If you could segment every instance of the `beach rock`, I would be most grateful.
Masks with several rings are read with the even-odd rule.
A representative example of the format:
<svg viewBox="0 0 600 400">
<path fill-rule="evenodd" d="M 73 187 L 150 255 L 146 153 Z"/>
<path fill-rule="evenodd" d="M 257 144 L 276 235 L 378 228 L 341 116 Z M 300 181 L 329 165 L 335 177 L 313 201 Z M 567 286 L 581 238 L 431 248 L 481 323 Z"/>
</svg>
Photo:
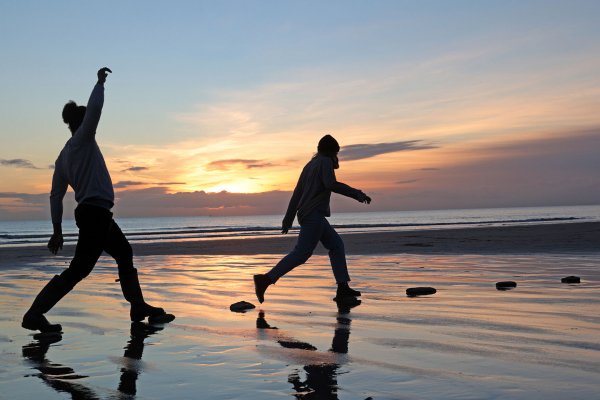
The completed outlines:
<svg viewBox="0 0 600 400">
<path fill-rule="evenodd" d="M 580 277 L 574 276 L 568 276 L 561 279 L 562 284 L 563 283 L 570 283 L 568 284 L 576 283 L 580 283 Z"/>
<path fill-rule="evenodd" d="M 248 302 L 244 301 L 239 301 L 230 305 L 230 310 L 233 312 L 245 312 L 250 309 L 254 309 L 255 307 L 254 305 Z"/>
<path fill-rule="evenodd" d="M 410 288 L 406 289 L 406 292 L 407 296 L 412 297 L 420 296 L 425 295 L 431 295 L 436 293 L 436 289 L 432 287 L 412 287 L 414 288 Z"/>
<path fill-rule="evenodd" d="M 318 349 L 312 345 L 308 343 L 299 341 L 292 340 L 286 341 L 288 340 L 278 340 L 278 342 L 282 347 L 294 349 L 298 349 L 314 351 Z"/>
<path fill-rule="evenodd" d="M 500 282 L 497 282 L 496 285 L 497 290 L 509 290 L 517 287 L 517 283 L 513 281 L 504 281 Z"/>
</svg>

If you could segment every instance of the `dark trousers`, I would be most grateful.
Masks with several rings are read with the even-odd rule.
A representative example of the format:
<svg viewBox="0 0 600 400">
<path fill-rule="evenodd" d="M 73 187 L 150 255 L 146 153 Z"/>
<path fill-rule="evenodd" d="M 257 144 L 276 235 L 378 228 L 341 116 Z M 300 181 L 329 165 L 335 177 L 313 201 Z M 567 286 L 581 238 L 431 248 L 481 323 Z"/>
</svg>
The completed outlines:
<svg viewBox="0 0 600 400">
<path fill-rule="evenodd" d="M 79 231 L 75 254 L 68 268 L 60 274 L 72 287 L 89 275 L 103 251 L 104 251 L 116 260 L 118 266 L 119 274 L 126 274 L 134 270 L 132 248 L 116 222 L 112 218 L 113 214 L 109 210 L 92 205 L 82 204 L 75 209 L 75 219 Z"/>
<path fill-rule="evenodd" d="M 316 247 L 320 241 L 328 251 L 333 273 L 337 283 L 347 283 L 350 279 L 347 267 L 344 244 L 340 236 L 330 224 L 325 217 L 317 212 L 313 212 L 303 218 L 301 225 L 297 243 L 293 250 L 266 274 L 273 283 L 296 267 L 304 263 L 311 257 Z"/>
</svg>

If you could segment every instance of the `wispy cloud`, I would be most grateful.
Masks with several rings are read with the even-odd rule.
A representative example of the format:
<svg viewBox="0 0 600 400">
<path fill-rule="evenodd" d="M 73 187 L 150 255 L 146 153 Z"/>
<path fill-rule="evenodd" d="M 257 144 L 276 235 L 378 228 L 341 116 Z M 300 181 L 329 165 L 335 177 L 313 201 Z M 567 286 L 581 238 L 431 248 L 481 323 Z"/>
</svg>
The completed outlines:
<svg viewBox="0 0 600 400">
<path fill-rule="evenodd" d="M 31 204 L 46 204 L 48 201 L 48 196 L 46 193 L 40 194 L 33 194 L 13 192 L 0 192 L 0 198 L 7 199 L 14 199 Z"/>
<path fill-rule="evenodd" d="M 412 140 L 408 141 L 404 141 L 387 143 L 361 144 L 349 145 L 343 147 L 340 153 L 340 159 L 346 161 L 364 159 L 374 157 L 383 154 L 404 151 L 431 149 L 437 148 L 438 147 L 424 142 L 421 140 Z"/>
<path fill-rule="evenodd" d="M 112 185 L 116 189 L 120 189 L 127 188 L 133 186 L 145 185 L 154 186 L 161 186 L 180 185 L 184 185 L 187 183 L 185 182 L 152 182 L 132 181 L 120 181 Z"/>
<path fill-rule="evenodd" d="M 149 169 L 148 167 L 138 166 L 134 166 L 127 168 L 121 171 L 124 172 L 135 172 L 147 170 Z"/>
<path fill-rule="evenodd" d="M 120 181 L 114 184 L 113 183 L 113 188 L 118 189 L 125 188 L 131 186 L 135 186 L 144 184 L 144 182 L 138 181 Z"/>
<path fill-rule="evenodd" d="M 396 184 L 402 185 L 407 184 L 414 183 L 420 180 L 416 179 L 411 179 L 409 180 L 405 180 L 397 181 Z"/>
<path fill-rule="evenodd" d="M 209 163 L 206 166 L 208 170 L 227 170 L 234 166 L 239 165 L 243 166 L 247 169 L 260 168 L 270 167 L 275 166 L 275 164 L 261 160 L 245 159 L 227 159 L 223 160 L 216 160 Z"/>
<path fill-rule="evenodd" d="M 48 193 L 33 193 L 7 192 L 0 192 L 0 220 L 39 220 L 48 218 L 49 214 L 49 210 Z M 68 192 L 62 202 L 65 206 L 65 210 L 75 208 L 76 204 L 74 198 L 73 192 Z M 65 218 L 67 218 L 68 213 L 65 213 Z"/>
<path fill-rule="evenodd" d="M 154 185 L 164 186 L 171 185 L 185 185 L 188 183 L 184 182 L 159 182 L 155 183 L 151 183 Z"/>
<path fill-rule="evenodd" d="M 37 167 L 31 162 L 27 160 L 23 159 L 0 159 L 0 165 L 5 166 L 21 168 L 34 169 L 39 169 L 41 168 Z"/>
</svg>

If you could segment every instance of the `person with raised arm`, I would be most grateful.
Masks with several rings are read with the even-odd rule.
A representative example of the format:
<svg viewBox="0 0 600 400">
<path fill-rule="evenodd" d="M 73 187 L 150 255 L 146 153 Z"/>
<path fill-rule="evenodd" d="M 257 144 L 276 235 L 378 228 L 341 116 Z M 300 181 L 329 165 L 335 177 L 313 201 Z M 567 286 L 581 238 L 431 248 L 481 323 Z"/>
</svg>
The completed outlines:
<svg viewBox="0 0 600 400">
<path fill-rule="evenodd" d="M 63 329 L 60 324 L 51 324 L 44 315 L 51 309 L 84 278 L 89 275 L 103 251 L 116 260 L 120 284 L 124 297 L 130 304 L 130 321 L 143 321 L 147 316 L 150 322 L 170 322 L 175 318 L 172 314 L 168 314 L 161 308 L 151 306 L 145 302 L 139 282 L 137 270 L 133 265 L 133 255 L 131 246 L 114 219 L 111 210 L 114 204 L 114 194 L 111 178 L 96 140 L 96 131 L 100 119 L 104 101 L 104 84 L 110 69 L 105 67 L 97 72 L 97 82 L 92 91 L 87 106 L 79 106 L 71 100 L 64 106 L 62 114 L 63 121 L 67 124 L 72 135 L 60 153 L 55 163 L 50 199 L 51 217 L 54 231 L 48 243 L 49 250 L 55 255 L 63 246 L 62 222 L 63 212 L 63 199 L 69 185 L 73 188 L 77 205 L 75 212 L 75 219 L 79 232 L 74 256 L 69 266 L 59 275 L 55 275 L 39 293 L 24 316 L 22 322 L 22 328 L 44 332 L 59 332 Z"/>
<path fill-rule="evenodd" d="M 265 291 L 268 287 L 294 268 L 306 262 L 311 256 L 317 244 L 321 242 L 328 251 L 333 272 L 337 285 L 336 299 L 340 301 L 345 297 L 352 297 L 361 296 L 360 292 L 349 287 L 348 283 L 350 279 L 347 267 L 344 244 L 341 238 L 325 217 L 330 217 L 330 199 L 332 191 L 357 200 L 362 203 L 370 204 L 371 198 L 361 191 L 337 181 L 334 170 L 339 168 L 338 154 L 340 147 L 336 139 L 330 135 L 326 135 L 320 139 L 317 147 L 318 151 L 303 169 L 289 203 L 288 208 L 282 223 L 282 233 L 287 234 L 297 214 L 300 230 L 297 243 L 292 251 L 267 273 L 254 275 L 255 292 L 259 302 L 263 304 Z"/>
</svg>

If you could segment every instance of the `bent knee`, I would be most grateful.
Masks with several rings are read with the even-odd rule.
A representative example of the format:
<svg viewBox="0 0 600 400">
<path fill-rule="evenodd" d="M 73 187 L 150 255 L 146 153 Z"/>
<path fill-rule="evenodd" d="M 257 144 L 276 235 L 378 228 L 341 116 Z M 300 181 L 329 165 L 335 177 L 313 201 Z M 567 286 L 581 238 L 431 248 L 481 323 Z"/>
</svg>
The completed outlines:
<svg viewBox="0 0 600 400">
<path fill-rule="evenodd" d="M 93 269 L 94 265 L 87 265 L 86 266 L 78 265 L 75 267 L 71 266 L 61 273 L 61 277 L 65 279 L 68 283 L 74 286 L 89 275 Z"/>
<path fill-rule="evenodd" d="M 312 255 L 313 253 L 314 252 L 305 250 L 299 249 L 294 249 L 290 255 L 291 256 L 295 259 L 301 264 L 305 263 Z"/>
</svg>

